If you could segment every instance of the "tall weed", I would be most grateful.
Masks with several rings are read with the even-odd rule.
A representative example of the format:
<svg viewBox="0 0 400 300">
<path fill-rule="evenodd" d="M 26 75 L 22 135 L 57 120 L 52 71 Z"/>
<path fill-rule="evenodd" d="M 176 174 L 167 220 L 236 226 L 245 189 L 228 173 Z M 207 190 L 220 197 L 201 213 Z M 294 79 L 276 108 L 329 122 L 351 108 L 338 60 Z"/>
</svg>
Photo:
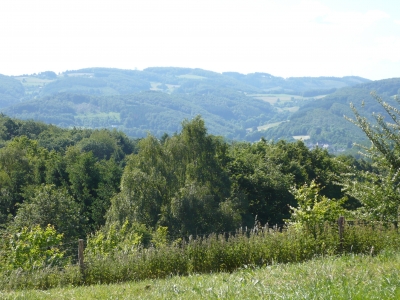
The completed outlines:
<svg viewBox="0 0 400 300">
<path fill-rule="evenodd" d="M 377 223 L 365 225 L 361 224 L 346 226 L 342 246 L 339 239 L 337 224 L 324 223 L 318 231 L 309 232 L 305 229 L 292 226 L 281 231 L 277 228 L 257 228 L 250 231 L 239 231 L 229 234 L 212 234 L 195 238 L 181 239 L 180 241 L 157 247 L 153 246 L 146 248 L 140 245 L 129 247 L 117 247 L 106 255 L 89 255 L 86 260 L 84 272 L 79 272 L 79 268 L 75 266 L 70 266 L 64 269 L 48 268 L 36 272 L 19 270 L 1 274 L 0 279 L 0 289 L 38 288 L 43 289 L 58 286 L 105 283 L 110 283 L 157 278 L 164 278 L 168 276 L 218 272 L 232 272 L 241 268 L 257 267 L 280 263 L 299 262 L 322 256 L 339 255 L 343 253 L 366 254 L 377 254 L 383 251 L 396 250 L 400 249 L 400 238 L 396 228 L 387 227 Z"/>
</svg>

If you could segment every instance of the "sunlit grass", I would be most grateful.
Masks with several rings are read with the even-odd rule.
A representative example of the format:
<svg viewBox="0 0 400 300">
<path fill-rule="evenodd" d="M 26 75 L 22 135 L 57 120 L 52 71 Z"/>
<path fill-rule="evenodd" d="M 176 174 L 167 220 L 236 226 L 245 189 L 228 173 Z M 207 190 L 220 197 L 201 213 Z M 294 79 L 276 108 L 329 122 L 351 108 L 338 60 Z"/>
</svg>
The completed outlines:
<svg viewBox="0 0 400 300">
<path fill-rule="evenodd" d="M 332 257 L 318 258 L 304 263 L 292 264 L 278 264 L 260 268 L 245 268 L 233 273 L 223 273 L 182 277 L 177 276 L 162 280 L 150 280 L 120 284 L 61 288 L 53 289 L 45 291 L 31 290 L 16 292 L 0 293 L 0 298 L 5 299 L 143 299 L 283 299 L 400 299 L 400 255 L 393 252 L 384 252 L 376 257 L 361 255 L 348 255 L 341 257 Z"/>
</svg>

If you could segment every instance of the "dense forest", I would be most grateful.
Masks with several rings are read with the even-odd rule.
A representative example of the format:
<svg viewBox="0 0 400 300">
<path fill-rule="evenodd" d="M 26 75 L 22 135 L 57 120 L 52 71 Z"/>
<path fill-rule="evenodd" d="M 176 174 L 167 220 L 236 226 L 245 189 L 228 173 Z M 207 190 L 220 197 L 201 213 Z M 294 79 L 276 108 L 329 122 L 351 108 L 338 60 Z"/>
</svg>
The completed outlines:
<svg viewBox="0 0 400 300">
<path fill-rule="evenodd" d="M 144 224 L 150 228 L 166 225 L 173 234 L 231 230 L 240 226 L 252 226 L 256 217 L 262 223 L 281 224 L 290 216 L 288 205 L 296 206 L 296 201 L 290 191 L 290 187 L 314 180 L 326 188 L 322 191 L 327 197 L 340 199 L 343 195 L 339 187 L 334 185 L 333 174 L 342 168 L 327 151 L 319 148 L 309 150 L 303 142 L 289 143 L 282 141 L 274 143 L 263 140 L 254 144 L 243 142 L 226 143 L 221 137 L 208 134 L 204 121 L 199 117 L 183 122 L 181 131 L 173 135 L 164 134 L 160 140 L 151 134 L 141 140 L 132 140 L 121 132 L 114 130 L 65 129 L 33 121 L 16 120 L 3 115 L 0 120 L 2 144 L 0 151 L 1 188 L 0 225 L 3 229 L 20 228 L 27 226 L 51 224 L 68 239 L 82 237 L 94 232 L 107 223 L 130 221 Z M 342 157 L 343 162 L 349 165 L 357 163 L 362 168 L 368 168 L 368 163 L 360 163 L 349 157 Z M 357 205 L 356 201 L 350 205 Z"/>
</svg>

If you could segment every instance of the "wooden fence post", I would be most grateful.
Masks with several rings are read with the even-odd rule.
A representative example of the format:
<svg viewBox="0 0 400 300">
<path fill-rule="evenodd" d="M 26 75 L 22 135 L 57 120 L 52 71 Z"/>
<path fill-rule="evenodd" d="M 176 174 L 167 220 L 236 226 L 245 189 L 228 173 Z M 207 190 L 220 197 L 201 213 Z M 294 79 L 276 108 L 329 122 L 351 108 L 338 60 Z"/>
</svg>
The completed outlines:
<svg viewBox="0 0 400 300">
<path fill-rule="evenodd" d="M 78 242 L 78 262 L 80 269 L 81 273 L 84 274 L 84 243 L 83 239 L 79 239 Z"/>
<path fill-rule="evenodd" d="M 344 216 L 340 216 L 338 220 L 339 233 L 340 247 L 341 252 L 343 249 L 343 244 L 344 240 L 343 236 L 344 232 L 344 220 L 345 222 Z"/>
</svg>

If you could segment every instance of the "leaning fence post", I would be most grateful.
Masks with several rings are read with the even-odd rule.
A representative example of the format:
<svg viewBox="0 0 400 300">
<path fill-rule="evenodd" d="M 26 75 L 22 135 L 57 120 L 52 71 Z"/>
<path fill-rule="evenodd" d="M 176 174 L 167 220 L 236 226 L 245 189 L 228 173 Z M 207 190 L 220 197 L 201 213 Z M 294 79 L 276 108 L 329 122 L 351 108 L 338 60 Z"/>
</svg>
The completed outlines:
<svg viewBox="0 0 400 300">
<path fill-rule="evenodd" d="M 343 251 L 343 247 L 344 237 L 343 239 L 344 231 L 344 216 L 340 216 L 338 220 L 339 233 L 340 249 L 342 251 Z"/>
<path fill-rule="evenodd" d="M 84 274 L 84 241 L 83 239 L 79 239 L 78 242 L 78 262 L 80 269 L 81 273 Z"/>
</svg>

